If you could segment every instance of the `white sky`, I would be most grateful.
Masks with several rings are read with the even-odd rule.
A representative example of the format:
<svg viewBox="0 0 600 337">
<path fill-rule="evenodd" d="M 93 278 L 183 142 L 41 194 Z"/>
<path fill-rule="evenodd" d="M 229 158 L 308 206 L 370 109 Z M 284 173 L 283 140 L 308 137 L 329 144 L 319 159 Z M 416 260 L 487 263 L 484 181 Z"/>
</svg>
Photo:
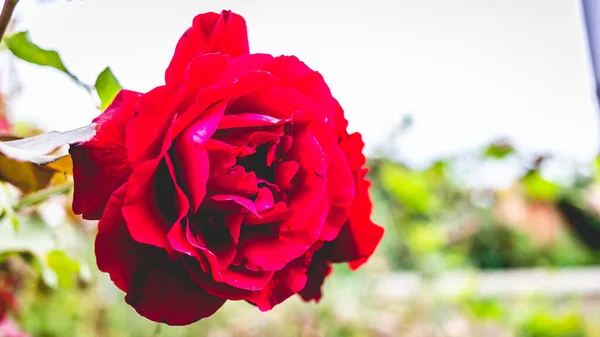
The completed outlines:
<svg viewBox="0 0 600 337">
<path fill-rule="evenodd" d="M 591 158 L 598 151 L 600 123 L 597 116 L 579 1 L 539 0 L 329 0 L 325 1 L 239 0 L 176 0 L 166 1 L 110 0 L 56 1 L 42 5 L 32 0 L 20 0 L 18 11 L 20 29 L 30 29 L 32 39 L 41 46 L 58 50 L 68 68 L 86 82 L 93 83 L 98 73 L 109 64 L 124 87 L 143 92 L 163 83 L 163 74 L 178 39 L 197 13 L 230 9 L 246 17 L 249 30 L 251 51 L 277 54 L 294 54 L 322 73 L 347 113 L 351 129 L 363 132 L 370 151 L 407 112 L 414 116 L 415 126 L 402 143 L 401 153 L 413 163 L 423 163 L 438 156 L 472 149 L 497 136 L 508 136 L 526 151 L 550 151 L 581 161 Z M 97 113 L 87 93 L 79 89 L 65 76 L 54 70 L 18 63 L 18 70 L 25 89 L 12 108 L 18 119 L 33 120 L 50 129 L 66 130 L 88 123 Z"/>
</svg>

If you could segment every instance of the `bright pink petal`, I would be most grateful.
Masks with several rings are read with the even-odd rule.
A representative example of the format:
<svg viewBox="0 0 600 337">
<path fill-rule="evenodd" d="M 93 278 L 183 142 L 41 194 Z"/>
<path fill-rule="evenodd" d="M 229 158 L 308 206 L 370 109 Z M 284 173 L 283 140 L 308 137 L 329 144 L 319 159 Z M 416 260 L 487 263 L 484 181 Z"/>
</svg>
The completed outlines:
<svg viewBox="0 0 600 337">
<path fill-rule="evenodd" d="M 261 213 L 270 210 L 274 207 L 274 198 L 273 194 L 269 188 L 267 187 L 263 187 L 258 190 L 258 192 L 255 201 L 256 208 L 258 213 Z"/>
<path fill-rule="evenodd" d="M 275 125 L 282 124 L 288 121 L 287 119 L 280 119 L 265 115 L 258 114 L 252 113 L 238 113 L 236 114 L 228 115 L 224 116 L 220 124 L 219 125 L 219 129 L 237 128 L 246 127 L 254 127 Z"/>
<path fill-rule="evenodd" d="M 175 83 L 181 81 L 190 61 L 194 58 L 208 53 L 219 53 L 228 54 L 233 57 L 249 53 L 246 24 L 244 18 L 229 11 L 223 11 L 221 14 L 213 13 L 200 14 L 194 18 L 192 27 L 185 32 L 177 44 L 174 55 L 166 72 L 165 77 L 166 83 Z"/>
<path fill-rule="evenodd" d="M 126 182 L 131 170 L 125 147 L 125 131 L 127 124 L 134 113 L 134 107 L 140 94 L 135 92 L 122 90 L 103 114 L 92 121 L 97 124 L 97 133 L 90 141 L 72 145 L 69 151 L 73 161 L 73 176 L 75 183 L 72 210 L 77 214 L 82 214 L 83 218 L 93 220 L 99 219 L 112 193 L 124 183 Z"/>
<path fill-rule="evenodd" d="M 126 192 L 126 184 L 120 189 L 114 193 L 98 226 L 98 234 L 95 247 L 98 264 L 100 270 L 108 273 L 117 286 L 127 293 L 126 300 L 139 314 L 155 322 L 161 322 L 171 325 L 186 325 L 211 315 L 222 306 L 225 300 L 209 294 L 192 279 L 180 262 L 170 260 L 169 256 L 162 250 L 151 246 L 138 243 L 131 238 L 121 211 Z"/>
</svg>

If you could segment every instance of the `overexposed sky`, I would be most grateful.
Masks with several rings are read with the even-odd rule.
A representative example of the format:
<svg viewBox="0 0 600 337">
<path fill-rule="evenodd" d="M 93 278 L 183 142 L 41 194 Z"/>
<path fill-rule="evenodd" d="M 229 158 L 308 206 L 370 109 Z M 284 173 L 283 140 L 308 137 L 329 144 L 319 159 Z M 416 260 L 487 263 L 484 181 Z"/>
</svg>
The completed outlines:
<svg viewBox="0 0 600 337">
<path fill-rule="evenodd" d="M 231 9 L 247 18 L 251 52 L 296 55 L 314 69 L 321 72 L 346 111 L 352 130 L 363 132 L 369 152 L 408 112 L 414 116 L 414 127 L 401 144 L 402 155 L 418 165 L 438 156 L 473 149 L 496 137 L 509 136 L 525 151 L 551 151 L 581 161 L 591 158 L 598 150 L 600 125 L 595 103 L 579 1 L 513 0 L 329 0 L 325 1 L 239 0 L 144 0 L 58 0 L 42 5 L 33 0 L 21 0 L 18 10 L 19 30 L 30 30 L 32 39 L 41 46 L 58 50 L 68 68 L 86 82 L 93 83 L 98 73 L 108 64 L 124 87 L 143 92 L 163 83 L 164 71 L 180 36 L 198 13 Z M 24 87 L 22 94 L 14 103 L 13 110 L 19 119 L 34 120 L 46 128 L 64 130 L 87 124 L 97 113 L 90 97 L 59 72 L 19 62 L 17 68 Z"/>
</svg>

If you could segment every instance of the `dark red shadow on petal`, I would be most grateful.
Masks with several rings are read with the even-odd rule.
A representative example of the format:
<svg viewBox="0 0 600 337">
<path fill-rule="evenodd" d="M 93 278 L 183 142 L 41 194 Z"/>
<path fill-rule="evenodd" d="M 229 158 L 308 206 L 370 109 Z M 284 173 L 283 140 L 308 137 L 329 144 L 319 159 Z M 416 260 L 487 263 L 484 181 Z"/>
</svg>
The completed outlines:
<svg viewBox="0 0 600 337">
<path fill-rule="evenodd" d="M 121 214 L 121 210 L 127 189 L 125 184 L 111 197 L 104 216 L 99 223 L 95 249 L 99 270 L 108 273 L 115 284 L 121 289 L 127 293 L 125 300 L 141 315 L 155 322 L 161 322 L 171 325 L 186 325 L 211 315 L 222 306 L 225 300 L 207 293 L 201 286 L 197 284 L 187 272 L 181 261 L 172 261 L 166 252 L 152 246 L 141 244 L 133 240 L 129 233 L 127 224 Z"/>
<path fill-rule="evenodd" d="M 174 171 L 170 158 L 166 155 L 163 160 L 156 160 L 148 161 L 139 166 L 132 174 L 129 181 L 129 186 L 123 208 L 123 214 L 133 238 L 138 242 L 163 248 L 170 252 L 171 250 L 167 235 L 174 224 L 179 224 L 186 215 L 189 209 L 189 203 L 185 195 L 175 182 Z"/>
<path fill-rule="evenodd" d="M 322 249 L 314 254 L 307 272 L 308 278 L 306 285 L 299 293 L 299 294 L 304 301 L 308 301 L 313 300 L 319 302 L 322 296 L 322 286 L 326 277 L 332 272 L 332 268 L 326 258 L 326 249 Z"/>
</svg>

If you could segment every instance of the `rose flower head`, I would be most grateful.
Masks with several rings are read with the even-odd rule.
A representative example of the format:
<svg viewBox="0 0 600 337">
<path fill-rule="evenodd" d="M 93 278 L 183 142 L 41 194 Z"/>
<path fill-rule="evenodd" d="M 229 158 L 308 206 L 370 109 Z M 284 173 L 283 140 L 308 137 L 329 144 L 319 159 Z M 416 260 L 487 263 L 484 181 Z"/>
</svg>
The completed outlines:
<svg viewBox="0 0 600 337">
<path fill-rule="evenodd" d="M 173 325 L 186 325 L 213 314 L 227 300 L 246 300 L 265 312 L 296 293 L 307 301 L 320 299 L 322 283 L 331 270 L 331 263 L 348 262 L 354 270 L 370 257 L 383 235 L 383 229 L 370 221 L 371 209 L 362 140 L 359 133 L 348 134 L 343 110 L 333 97 L 322 76 L 294 57 L 249 53 L 246 25 L 242 16 L 229 12 L 199 14 L 179 41 L 165 76 L 165 84 L 146 93 L 122 90 L 111 105 L 96 119 L 97 133 L 91 140 L 71 145 L 75 182 L 73 210 L 87 219 L 99 219 L 95 250 L 99 269 L 109 274 L 114 284 L 126 293 L 125 301 L 148 319 Z"/>
</svg>

